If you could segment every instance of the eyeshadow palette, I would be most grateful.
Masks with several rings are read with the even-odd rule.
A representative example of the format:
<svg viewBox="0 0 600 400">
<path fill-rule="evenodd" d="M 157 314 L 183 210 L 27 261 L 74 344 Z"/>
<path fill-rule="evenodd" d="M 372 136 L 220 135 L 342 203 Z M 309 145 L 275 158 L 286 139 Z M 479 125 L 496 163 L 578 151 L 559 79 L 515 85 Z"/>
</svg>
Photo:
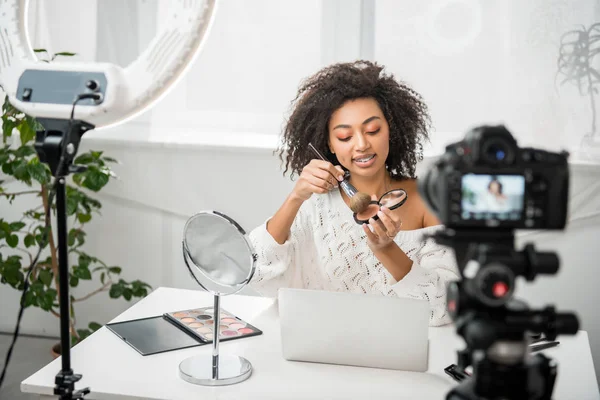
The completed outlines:
<svg viewBox="0 0 600 400">
<path fill-rule="evenodd" d="M 215 328 L 214 311 L 212 307 L 199 308 L 163 314 L 167 319 L 178 326 L 182 328 L 187 332 L 199 338 L 203 343 L 209 343 L 213 341 Z M 220 315 L 219 332 L 219 341 L 226 341 L 244 337 L 248 337 L 262 334 L 262 331 L 225 310 L 221 309 Z"/>
</svg>

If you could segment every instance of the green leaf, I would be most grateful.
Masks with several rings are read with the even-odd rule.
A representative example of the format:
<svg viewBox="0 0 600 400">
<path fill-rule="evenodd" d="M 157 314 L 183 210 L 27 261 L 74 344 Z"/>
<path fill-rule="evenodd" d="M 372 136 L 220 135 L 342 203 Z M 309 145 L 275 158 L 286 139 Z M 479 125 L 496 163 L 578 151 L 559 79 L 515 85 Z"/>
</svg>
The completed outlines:
<svg viewBox="0 0 600 400">
<path fill-rule="evenodd" d="M 43 295 L 44 291 L 45 291 L 44 284 L 40 281 L 36 281 L 31 283 L 30 290 L 39 295 Z"/>
<path fill-rule="evenodd" d="M 26 224 L 22 222 L 18 221 L 20 222 L 14 222 L 9 224 L 10 227 L 13 232 L 21 230 L 22 228 L 26 226 Z"/>
<path fill-rule="evenodd" d="M 2 171 L 7 175 L 13 175 L 13 172 L 15 167 L 15 163 L 13 162 L 7 162 L 2 164 Z"/>
<path fill-rule="evenodd" d="M 45 49 L 44 49 L 38 48 L 40 49 L 34 49 L 33 51 L 36 53 L 42 53 L 42 52 L 46 53 L 49 52 Z"/>
<path fill-rule="evenodd" d="M 5 221 L 0 219 L 0 229 L 6 233 L 7 235 L 11 233 L 12 231 L 10 227 L 10 224 L 6 222 Z"/>
<path fill-rule="evenodd" d="M 116 266 L 113 267 L 110 267 L 109 270 L 111 273 L 117 274 L 120 274 L 122 270 L 120 267 Z"/>
<path fill-rule="evenodd" d="M 90 214 L 79 213 L 77 214 L 77 218 L 81 224 L 86 223 L 90 221 L 92 217 L 92 215 Z"/>
<path fill-rule="evenodd" d="M 102 204 L 98 201 L 90 197 L 87 197 L 85 203 L 86 204 L 96 209 L 100 209 L 102 206 Z"/>
<path fill-rule="evenodd" d="M 70 281 L 69 283 L 71 287 L 77 287 L 79 282 L 79 278 L 73 275 L 70 277 Z"/>
<path fill-rule="evenodd" d="M 46 239 L 44 235 L 42 234 L 36 234 L 35 237 L 36 243 L 40 246 L 46 247 L 48 244 Z"/>
<path fill-rule="evenodd" d="M 46 165 L 39 162 L 39 159 L 34 158 L 29 162 L 28 169 L 29 175 L 35 180 L 42 184 L 50 183 L 51 174 L 49 169 Z"/>
<path fill-rule="evenodd" d="M 31 177 L 29 173 L 28 164 L 26 160 L 22 159 L 14 162 L 13 175 L 16 179 L 25 182 L 30 186 L 31 186 Z"/>
<path fill-rule="evenodd" d="M 0 150 L 0 164 L 4 164 L 5 163 L 10 159 L 10 155 L 6 152 Z M 4 181 L 0 181 L 0 186 L 3 182 L 4 184 Z"/>
<path fill-rule="evenodd" d="M 95 322 L 90 322 L 88 326 L 93 332 L 94 332 L 101 328 L 103 326 Z"/>
<path fill-rule="evenodd" d="M 12 136 L 13 129 L 17 127 L 17 123 L 13 120 L 8 118 L 4 119 L 3 117 L 3 124 L 2 122 L 3 132 L 3 138 L 5 139 Z"/>
<path fill-rule="evenodd" d="M 151 286 L 146 283 L 139 280 L 136 280 L 131 283 L 133 292 L 133 295 L 137 297 L 145 297 L 147 294 L 147 289 L 145 288 L 151 288 Z"/>
<path fill-rule="evenodd" d="M 93 333 L 88 329 L 77 329 L 77 332 L 79 336 L 79 341 L 81 341 L 90 336 Z M 76 341 L 76 338 L 74 337 L 73 336 L 72 341 Z"/>
<path fill-rule="evenodd" d="M 78 243 L 77 246 L 81 246 L 82 245 L 85 243 L 85 239 L 86 233 L 80 230 L 77 233 L 76 238 Z"/>
<path fill-rule="evenodd" d="M 33 305 L 37 305 L 37 303 L 36 298 L 34 293 L 30 291 L 28 291 L 25 295 L 24 306 L 27 307 Z"/>
<path fill-rule="evenodd" d="M 105 272 L 102 272 L 100 278 L 102 284 L 104 285 L 105 283 L 105 279 L 106 275 Z"/>
<path fill-rule="evenodd" d="M 55 53 L 53 59 L 57 56 L 75 56 L 76 54 L 77 53 L 67 52 L 57 52 L 59 53 Z"/>
<path fill-rule="evenodd" d="M 40 212 L 38 212 L 33 209 L 32 209 L 25 212 L 24 211 L 24 215 L 31 219 L 39 221 L 43 221 L 43 218 L 44 214 Z M 34 229 L 34 233 L 38 228 L 39 226 Z"/>
<path fill-rule="evenodd" d="M 13 154 L 17 157 L 27 157 L 36 153 L 36 152 L 33 146 L 29 145 L 23 145 L 16 150 L 15 150 Z"/>
<path fill-rule="evenodd" d="M 27 234 L 24 239 L 24 244 L 26 248 L 28 248 L 35 245 L 35 239 L 34 235 L 31 234 Z"/>
<path fill-rule="evenodd" d="M 89 280 L 92 278 L 91 273 L 88 268 L 82 267 L 81 266 L 77 268 L 74 268 L 74 275 L 83 280 Z"/>
<path fill-rule="evenodd" d="M 95 160 L 92 154 L 90 153 L 85 153 L 75 158 L 74 163 L 75 164 L 86 164 L 86 165 L 94 162 Z"/>
<path fill-rule="evenodd" d="M 7 283 L 13 287 L 15 287 L 24 281 L 24 276 L 20 270 L 21 266 L 20 263 L 10 263 L 6 262 L 2 271 L 2 277 Z"/>
<path fill-rule="evenodd" d="M 45 286 L 50 287 L 52 282 L 52 279 L 53 275 L 51 271 L 47 269 L 42 269 L 39 273 L 39 279 Z"/>
<path fill-rule="evenodd" d="M 45 295 L 37 296 L 39 307 L 46 311 L 48 311 L 52 308 L 53 302 L 51 299 L 44 294 Z"/>
<path fill-rule="evenodd" d="M 23 120 L 17 127 L 20 133 L 21 143 L 22 145 L 26 145 L 26 144 L 34 139 L 36 135 L 34 128 L 32 120 L 27 118 Z"/>
<path fill-rule="evenodd" d="M 109 175 L 97 168 L 91 167 L 84 173 L 85 178 L 81 185 L 95 192 L 99 191 L 101 189 L 108 183 L 109 179 Z"/>
<path fill-rule="evenodd" d="M 80 267 L 86 268 L 90 265 L 91 259 L 87 254 L 83 253 L 81 255 L 80 253 L 78 260 Z"/>
<path fill-rule="evenodd" d="M 10 234 L 6 239 L 7 244 L 12 248 L 14 248 L 18 245 L 19 239 L 17 235 L 13 234 Z"/>
<path fill-rule="evenodd" d="M 66 203 L 67 207 L 67 215 L 71 216 L 72 215 L 76 213 L 79 204 L 80 198 L 80 196 L 68 196 L 67 199 Z"/>
<path fill-rule="evenodd" d="M 75 244 L 76 232 L 76 231 L 72 229 L 73 230 L 69 231 L 67 240 L 68 242 L 68 246 L 70 247 L 74 245 Z"/>
<path fill-rule="evenodd" d="M 6 259 L 6 263 L 9 264 L 17 266 L 20 266 L 21 264 L 22 257 L 19 255 L 11 255 Z"/>
<path fill-rule="evenodd" d="M 81 246 L 85 243 L 85 239 L 86 233 L 79 229 L 71 229 L 68 234 L 68 245 L 70 246 L 74 246 L 76 241 L 77 241 L 77 246 Z"/>
<path fill-rule="evenodd" d="M 83 178 L 83 175 L 80 173 L 75 173 L 77 174 L 73 174 L 73 181 L 76 185 L 81 186 Z"/>
<path fill-rule="evenodd" d="M 132 290 L 128 288 L 125 288 L 123 291 L 123 297 L 128 301 L 130 301 L 132 297 Z"/>
<path fill-rule="evenodd" d="M 32 127 L 36 132 L 41 130 L 45 130 L 45 129 L 41 123 L 35 118 L 28 116 L 26 116 L 26 120 L 27 118 L 29 122 Z"/>
<path fill-rule="evenodd" d="M 109 292 L 109 297 L 112 298 L 119 298 L 123 293 L 124 288 L 123 287 L 121 284 L 117 283 L 116 283 L 112 285 Z"/>
<path fill-rule="evenodd" d="M 55 299 L 56 299 L 58 293 L 56 289 L 52 288 L 48 288 L 46 292 L 48 294 L 52 296 L 54 300 Z"/>
</svg>

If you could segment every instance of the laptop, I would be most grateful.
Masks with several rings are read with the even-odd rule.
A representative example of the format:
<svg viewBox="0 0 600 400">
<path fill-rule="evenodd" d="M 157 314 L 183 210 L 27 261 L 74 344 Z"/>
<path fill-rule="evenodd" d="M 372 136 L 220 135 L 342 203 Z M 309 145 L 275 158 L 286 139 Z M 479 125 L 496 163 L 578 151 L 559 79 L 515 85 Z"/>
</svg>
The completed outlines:
<svg viewBox="0 0 600 400">
<path fill-rule="evenodd" d="M 281 288 L 278 295 L 283 357 L 287 360 L 325 363 L 420 372 L 425 372 L 428 368 L 428 334 L 430 310 L 428 301 L 379 295 L 286 288 Z"/>
</svg>

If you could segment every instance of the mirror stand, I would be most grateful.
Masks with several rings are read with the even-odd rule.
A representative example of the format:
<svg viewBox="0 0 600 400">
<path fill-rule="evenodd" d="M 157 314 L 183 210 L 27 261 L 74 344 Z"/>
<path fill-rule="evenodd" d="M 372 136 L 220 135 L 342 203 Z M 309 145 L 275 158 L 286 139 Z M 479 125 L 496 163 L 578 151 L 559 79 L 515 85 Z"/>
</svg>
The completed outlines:
<svg viewBox="0 0 600 400">
<path fill-rule="evenodd" d="M 252 365 L 248 360 L 242 357 L 231 355 L 219 355 L 219 334 L 215 334 L 213 338 L 212 356 L 200 355 L 190 357 L 182 361 L 179 366 L 179 373 L 181 378 L 190 383 L 208 386 L 217 386 L 228 385 L 238 383 L 243 381 L 250 377 L 252 370 Z M 214 321 L 220 321 L 220 295 L 214 294 Z M 215 330 L 221 330 L 215 326 Z"/>
<path fill-rule="evenodd" d="M 235 384 L 247 380 L 252 373 L 252 365 L 247 359 L 233 355 L 219 355 L 219 346 L 221 331 L 221 319 L 220 296 L 237 293 L 251 280 L 255 269 L 255 258 L 252 247 L 243 230 L 235 221 L 223 214 L 216 211 L 206 211 L 194 215 L 186 222 L 182 246 L 184 262 L 193 279 L 204 289 L 213 294 L 214 298 L 212 334 L 212 355 L 200 355 L 187 358 L 179 364 L 179 375 L 183 380 L 195 384 L 209 386 L 218 386 Z M 209 336 L 202 340 L 211 340 Z"/>
</svg>

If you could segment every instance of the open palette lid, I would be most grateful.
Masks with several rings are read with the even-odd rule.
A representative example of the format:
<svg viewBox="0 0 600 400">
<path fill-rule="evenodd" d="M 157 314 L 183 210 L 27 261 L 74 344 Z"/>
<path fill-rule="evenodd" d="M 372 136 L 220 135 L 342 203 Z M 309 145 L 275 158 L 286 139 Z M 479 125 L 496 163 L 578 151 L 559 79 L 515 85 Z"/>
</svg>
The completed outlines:
<svg viewBox="0 0 600 400">
<path fill-rule="evenodd" d="M 114 333 L 143 356 L 149 355 L 207 344 L 178 328 L 166 319 L 161 316 L 151 317 L 107 324 L 106 327 Z"/>
</svg>

